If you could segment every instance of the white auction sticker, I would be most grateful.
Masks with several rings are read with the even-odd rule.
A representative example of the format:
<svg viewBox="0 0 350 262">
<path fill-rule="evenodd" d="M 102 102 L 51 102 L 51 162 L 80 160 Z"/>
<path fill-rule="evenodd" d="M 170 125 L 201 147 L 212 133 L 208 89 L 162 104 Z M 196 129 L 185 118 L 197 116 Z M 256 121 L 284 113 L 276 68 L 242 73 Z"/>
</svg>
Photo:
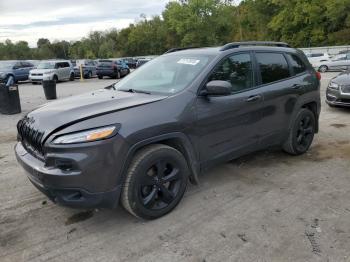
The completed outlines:
<svg viewBox="0 0 350 262">
<path fill-rule="evenodd" d="M 200 61 L 201 60 L 187 58 L 183 58 L 181 59 L 176 63 L 181 64 L 193 65 L 193 66 L 198 64 Z"/>
</svg>

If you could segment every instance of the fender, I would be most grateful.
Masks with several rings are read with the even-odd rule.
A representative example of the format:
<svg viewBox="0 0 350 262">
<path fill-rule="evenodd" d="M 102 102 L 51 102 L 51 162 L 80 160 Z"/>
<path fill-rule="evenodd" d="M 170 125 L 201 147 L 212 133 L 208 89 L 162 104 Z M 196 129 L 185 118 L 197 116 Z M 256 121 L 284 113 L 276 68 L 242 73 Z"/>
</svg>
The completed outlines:
<svg viewBox="0 0 350 262">
<path fill-rule="evenodd" d="M 190 180 L 192 184 L 198 185 L 199 183 L 198 175 L 200 171 L 200 166 L 198 161 L 197 156 L 192 144 L 189 139 L 186 135 L 180 132 L 176 132 L 172 133 L 164 134 L 157 136 L 153 137 L 140 141 L 133 145 L 132 145 L 127 154 L 126 159 L 123 166 L 121 175 L 117 185 L 122 185 L 124 182 L 126 177 L 127 169 L 135 154 L 137 150 L 145 146 L 156 143 L 160 143 L 167 140 L 172 139 L 177 139 L 180 141 L 182 148 L 185 152 L 184 156 L 189 167 L 191 171 Z"/>
</svg>

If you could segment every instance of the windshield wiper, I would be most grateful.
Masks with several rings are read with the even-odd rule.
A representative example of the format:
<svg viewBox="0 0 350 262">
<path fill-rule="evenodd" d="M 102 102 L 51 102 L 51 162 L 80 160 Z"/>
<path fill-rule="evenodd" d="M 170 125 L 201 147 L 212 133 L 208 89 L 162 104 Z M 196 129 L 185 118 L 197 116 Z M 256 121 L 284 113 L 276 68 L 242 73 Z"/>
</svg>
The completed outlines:
<svg viewBox="0 0 350 262">
<path fill-rule="evenodd" d="M 143 90 L 139 90 L 130 88 L 131 89 L 118 89 L 118 91 L 128 92 L 133 93 L 141 93 L 146 94 L 150 94 L 152 93 Z"/>
</svg>

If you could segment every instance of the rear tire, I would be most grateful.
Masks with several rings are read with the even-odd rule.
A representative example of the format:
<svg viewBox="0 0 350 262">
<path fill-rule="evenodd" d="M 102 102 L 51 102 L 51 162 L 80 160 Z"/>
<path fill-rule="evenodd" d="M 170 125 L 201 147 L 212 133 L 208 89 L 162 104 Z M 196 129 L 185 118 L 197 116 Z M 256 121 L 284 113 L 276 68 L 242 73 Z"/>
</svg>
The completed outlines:
<svg viewBox="0 0 350 262">
<path fill-rule="evenodd" d="M 121 197 L 121 202 L 123 206 L 128 212 L 137 217 L 145 219 L 155 219 L 165 215 L 175 208 L 182 198 L 185 192 L 188 180 L 189 173 L 189 169 L 186 161 L 182 154 L 177 150 L 169 146 L 158 144 L 154 144 L 146 147 L 140 150 L 135 156 L 128 169 L 126 178 Z"/>
<path fill-rule="evenodd" d="M 92 73 L 93 72 L 89 71 L 88 74 L 85 75 L 85 78 L 88 79 L 92 78 Z"/>
<path fill-rule="evenodd" d="M 58 79 L 57 75 L 54 75 L 53 77 L 53 81 L 55 81 L 55 83 L 58 83 Z"/>
<path fill-rule="evenodd" d="M 316 122 L 314 114 L 308 109 L 302 108 L 298 113 L 295 119 L 288 138 L 286 142 L 285 142 L 283 146 L 283 150 L 288 153 L 294 155 L 300 155 L 304 153 L 308 150 L 312 143 L 316 127 Z"/>
<path fill-rule="evenodd" d="M 98 75 L 98 79 L 103 79 L 103 76 L 102 75 Z"/>
</svg>

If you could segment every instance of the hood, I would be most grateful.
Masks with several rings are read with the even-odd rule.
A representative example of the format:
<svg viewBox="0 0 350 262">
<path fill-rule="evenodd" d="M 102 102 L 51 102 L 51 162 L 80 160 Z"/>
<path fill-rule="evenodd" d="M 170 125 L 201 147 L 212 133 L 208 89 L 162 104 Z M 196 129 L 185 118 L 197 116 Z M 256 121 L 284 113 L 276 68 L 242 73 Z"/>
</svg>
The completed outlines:
<svg viewBox="0 0 350 262">
<path fill-rule="evenodd" d="M 336 83 L 340 85 L 350 85 L 350 72 L 348 71 L 349 72 L 344 72 L 339 74 L 338 76 L 334 77 L 331 81 Z"/>
<path fill-rule="evenodd" d="M 41 74 L 48 72 L 51 72 L 56 70 L 54 69 L 34 69 L 30 70 L 30 73 Z"/>
<path fill-rule="evenodd" d="M 31 112 L 26 116 L 27 122 L 31 123 L 31 127 L 44 133 L 44 139 L 53 132 L 66 127 L 77 122 L 102 115 L 154 102 L 164 99 L 166 96 L 142 94 L 140 93 L 133 93 L 118 91 L 110 89 L 103 89 L 92 92 L 72 97 L 49 103 Z M 118 121 L 116 118 L 116 124 Z"/>
</svg>

